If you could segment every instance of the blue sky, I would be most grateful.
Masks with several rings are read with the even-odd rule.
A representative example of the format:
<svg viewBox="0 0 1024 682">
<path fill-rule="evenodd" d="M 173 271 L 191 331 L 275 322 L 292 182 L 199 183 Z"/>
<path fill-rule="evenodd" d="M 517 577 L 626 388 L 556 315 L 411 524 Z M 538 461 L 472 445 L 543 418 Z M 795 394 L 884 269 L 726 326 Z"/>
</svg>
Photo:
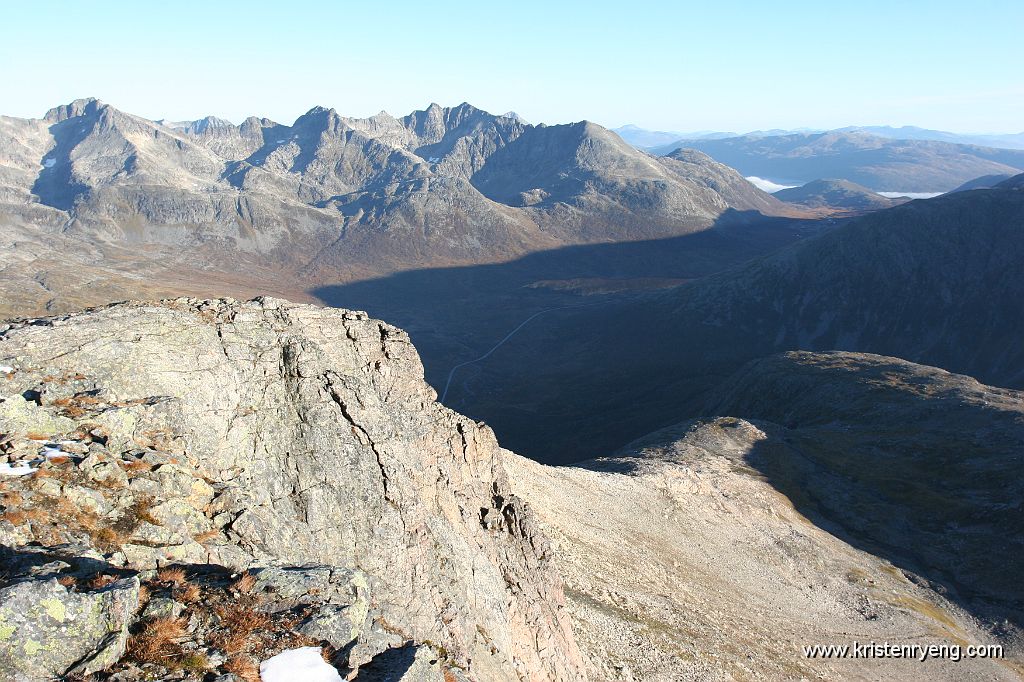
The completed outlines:
<svg viewBox="0 0 1024 682">
<path fill-rule="evenodd" d="M 332 106 L 347 115 L 404 114 L 435 101 L 448 106 L 467 101 L 497 114 L 513 109 L 531 121 L 553 123 L 589 119 L 610 127 L 631 122 L 648 128 L 682 130 L 735 130 L 877 124 L 914 125 L 964 132 L 1018 132 L 1024 129 L 1024 0 L 837 2 L 707 0 L 703 2 L 437 2 L 224 1 L 136 2 L 6 2 L 0 32 L 0 114 L 40 117 L 49 107 L 83 96 L 96 96 L 127 111 L 153 118 L 190 119 L 212 114 L 237 121 L 252 113 L 288 123 L 314 105 Z"/>
</svg>

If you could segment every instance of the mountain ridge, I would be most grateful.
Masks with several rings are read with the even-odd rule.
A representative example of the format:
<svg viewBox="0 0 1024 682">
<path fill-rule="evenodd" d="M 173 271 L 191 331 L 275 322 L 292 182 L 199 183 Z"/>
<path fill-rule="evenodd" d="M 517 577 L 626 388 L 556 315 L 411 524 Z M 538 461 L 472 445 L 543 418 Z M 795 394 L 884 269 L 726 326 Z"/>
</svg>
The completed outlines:
<svg viewBox="0 0 1024 682">
<path fill-rule="evenodd" d="M 0 118 L 0 213 L 10 222 L 40 225 L 91 238 L 207 249 L 235 249 L 269 261 L 323 270 L 326 276 L 346 277 L 343 270 L 384 272 L 425 263 L 491 262 L 558 245 L 671 236 L 708 228 L 728 208 L 797 216 L 799 211 L 774 200 L 735 176 L 731 169 L 702 160 L 683 167 L 634 150 L 604 128 L 590 122 L 534 127 L 515 117 L 493 115 L 465 103 L 447 109 L 434 104 L 400 118 L 384 113 L 362 119 L 345 117 L 329 107 L 315 106 L 288 125 L 253 116 L 238 125 L 212 117 L 190 122 L 163 123 L 128 114 L 93 98 L 54 107 L 41 119 Z M 715 186 L 729 186 L 728 199 Z"/>
</svg>

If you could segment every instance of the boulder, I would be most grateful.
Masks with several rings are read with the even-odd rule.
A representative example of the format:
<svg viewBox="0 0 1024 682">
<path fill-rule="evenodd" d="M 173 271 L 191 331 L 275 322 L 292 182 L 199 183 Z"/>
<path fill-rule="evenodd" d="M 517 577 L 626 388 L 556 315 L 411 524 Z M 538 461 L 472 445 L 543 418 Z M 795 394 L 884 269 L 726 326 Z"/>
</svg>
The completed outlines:
<svg viewBox="0 0 1024 682">
<path fill-rule="evenodd" d="M 100 670 L 117 661 L 125 651 L 129 625 L 138 606 L 140 582 L 136 576 L 117 581 L 102 589 L 90 592 L 69 591 L 55 579 L 24 580 L 0 589 L 0 678 L 22 682 L 51 679 L 72 672 L 87 674 Z"/>
</svg>

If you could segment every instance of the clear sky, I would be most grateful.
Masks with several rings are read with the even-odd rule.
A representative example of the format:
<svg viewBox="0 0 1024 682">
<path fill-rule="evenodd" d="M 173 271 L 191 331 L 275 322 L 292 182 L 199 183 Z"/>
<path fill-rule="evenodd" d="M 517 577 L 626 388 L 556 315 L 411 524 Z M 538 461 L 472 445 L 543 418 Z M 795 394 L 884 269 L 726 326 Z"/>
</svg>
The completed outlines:
<svg viewBox="0 0 1024 682">
<path fill-rule="evenodd" d="M 345 115 L 366 116 L 382 110 L 401 115 L 435 101 L 447 106 L 466 101 L 496 114 L 514 109 L 529 121 L 553 123 L 588 119 L 612 127 L 626 123 L 667 130 L 733 130 L 878 124 L 913 125 L 963 132 L 1019 132 L 1024 130 L 1024 0 L 753 1 L 707 0 L 700 2 L 583 2 L 559 0 L 498 2 L 288 0 L 284 2 L 218 0 L 161 2 L 76 1 L 4 2 L 0 36 L 0 114 L 40 117 L 50 106 L 93 95 L 125 110 L 151 118 L 194 119 L 211 113 L 236 122 L 253 113 L 287 123 L 316 104 L 335 108 Z"/>
</svg>

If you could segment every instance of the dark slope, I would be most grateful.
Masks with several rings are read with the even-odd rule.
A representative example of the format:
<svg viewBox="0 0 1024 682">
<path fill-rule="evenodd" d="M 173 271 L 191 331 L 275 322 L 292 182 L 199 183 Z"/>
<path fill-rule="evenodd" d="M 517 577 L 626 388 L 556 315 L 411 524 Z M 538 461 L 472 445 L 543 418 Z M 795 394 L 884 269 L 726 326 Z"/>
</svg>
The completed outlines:
<svg viewBox="0 0 1024 682">
<path fill-rule="evenodd" d="M 976 189 L 990 189 L 1013 177 L 1011 174 L 995 174 L 978 177 L 966 182 L 953 190 L 951 192 L 958 192 Z"/>
<path fill-rule="evenodd" d="M 453 391 L 448 399 L 477 417 L 488 420 L 514 449 L 548 461 L 567 461 L 604 453 L 646 432 L 681 419 L 700 405 L 702 394 L 750 359 L 789 349 L 862 351 L 895 356 L 967 374 L 992 385 L 1024 387 L 1024 280 L 1019 276 L 1024 258 L 1024 192 L 998 188 L 950 195 L 877 212 L 748 264 L 665 292 L 599 307 L 567 311 L 509 342 L 480 368 L 466 391 Z"/>
</svg>

